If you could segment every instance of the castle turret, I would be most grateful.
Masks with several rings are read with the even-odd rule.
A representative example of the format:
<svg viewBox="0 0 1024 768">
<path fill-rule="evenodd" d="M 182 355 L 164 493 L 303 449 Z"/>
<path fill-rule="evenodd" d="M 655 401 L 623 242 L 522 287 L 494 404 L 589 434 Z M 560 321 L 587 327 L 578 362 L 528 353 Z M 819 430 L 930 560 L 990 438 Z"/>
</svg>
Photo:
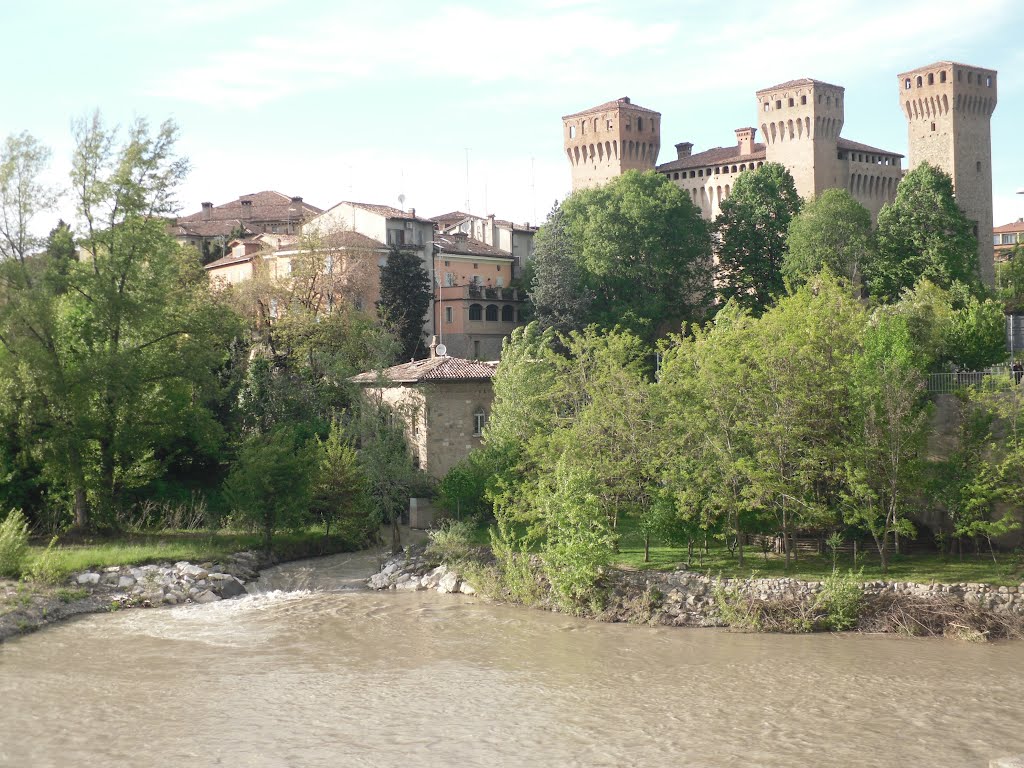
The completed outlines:
<svg viewBox="0 0 1024 768">
<path fill-rule="evenodd" d="M 757 91 L 758 112 L 762 138 L 766 146 L 766 162 L 779 162 L 788 168 L 794 178 L 798 193 L 805 198 L 815 197 L 828 188 L 846 186 L 838 161 L 837 145 L 844 121 L 844 87 L 807 78 L 790 81 Z"/>
<path fill-rule="evenodd" d="M 572 169 L 572 190 L 600 185 L 631 169 L 654 170 L 660 148 L 660 113 L 631 103 L 627 96 L 587 110 L 563 117 L 563 144 Z"/>
<path fill-rule="evenodd" d="M 942 169 L 952 177 L 957 203 L 967 216 L 974 221 L 978 244 L 979 269 L 982 280 L 989 286 L 994 285 L 993 244 L 992 240 L 993 218 L 990 120 L 997 103 L 997 71 L 947 61 L 943 61 L 898 74 L 900 104 L 908 123 L 909 169 L 926 162 Z"/>
</svg>

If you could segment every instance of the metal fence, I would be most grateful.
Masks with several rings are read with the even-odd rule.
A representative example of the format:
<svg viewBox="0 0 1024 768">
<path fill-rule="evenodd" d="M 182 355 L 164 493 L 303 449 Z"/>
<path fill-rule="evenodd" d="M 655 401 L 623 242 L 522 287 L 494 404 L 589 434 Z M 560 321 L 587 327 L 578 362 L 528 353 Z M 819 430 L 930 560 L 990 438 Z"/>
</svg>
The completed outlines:
<svg viewBox="0 0 1024 768">
<path fill-rule="evenodd" d="M 980 371 L 969 371 L 938 373 L 928 374 L 927 381 L 928 392 L 932 394 L 942 394 L 951 393 L 971 388 L 992 391 L 1020 383 L 1020 376 L 1008 366 L 997 366 Z"/>
</svg>

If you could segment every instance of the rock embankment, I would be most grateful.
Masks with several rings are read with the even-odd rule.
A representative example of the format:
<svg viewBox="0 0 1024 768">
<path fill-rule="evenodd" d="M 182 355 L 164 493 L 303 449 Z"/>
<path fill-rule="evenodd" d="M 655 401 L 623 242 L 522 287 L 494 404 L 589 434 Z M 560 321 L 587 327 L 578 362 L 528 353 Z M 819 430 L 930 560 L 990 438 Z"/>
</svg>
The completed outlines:
<svg viewBox="0 0 1024 768">
<path fill-rule="evenodd" d="M 476 594 L 475 588 L 465 582 L 459 574 L 445 565 L 434 567 L 419 553 L 410 551 L 395 555 L 386 562 L 380 572 L 373 575 L 367 580 L 367 586 L 374 590 L 418 591 L 431 590 L 446 594 L 457 593 L 472 595 Z"/>
<path fill-rule="evenodd" d="M 52 586 L 17 583 L 0 584 L 0 642 L 9 637 L 33 631 L 80 614 L 139 607 L 153 607 L 195 603 L 209 603 L 246 594 L 245 584 L 258 578 L 261 569 L 273 563 L 271 559 L 254 552 L 238 552 L 221 563 L 206 562 L 196 564 L 184 562 L 134 566 L 112 566 L 74 574 L 65 585 Z"/>
</svg>

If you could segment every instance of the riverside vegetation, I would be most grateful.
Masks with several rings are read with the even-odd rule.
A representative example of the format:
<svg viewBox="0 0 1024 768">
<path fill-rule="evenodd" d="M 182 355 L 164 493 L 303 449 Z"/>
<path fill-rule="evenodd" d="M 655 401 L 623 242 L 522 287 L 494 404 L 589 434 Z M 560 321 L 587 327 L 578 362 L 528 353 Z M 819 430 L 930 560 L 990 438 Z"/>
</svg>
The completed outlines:
<svg viewBox="0 0 1024 768">
<path fill-rule="evenodd" d="M 933 452 L 925 371 L 987 365 L 1003 358 L 1001 299 L 1021 292 L 1011 268 L 999 298 L 988 294 L 972 269 L 974 244 L 947 177 L 926 165 L 908 174 L 875 230 L 841 190 L 806 203 L 796 198 L 786 169 L 769 164 L 740 176 L 722 218 L 708 226 L 683 192 L 658 175 L 631 172 L 597 190 L 578 191 L 553 210 L 525 278 L 538 320 L 514 333 L 504 349 L 484 444 L 437 488 L 443 502 L 487 517 L 501 589 L 526 596 L 538 590 L 538 567 L 555 603 L 567 610 L 598 610 L 600 576 L 630 555 L 625 534 L 632 529 L 643 540 L 642 567 L 672 551 L 689 564 L 717 550 L 739 570 L 752 568 L 751 541 L 779 542 L 784 574 L 798 571 L 797 536 L 833 534 L 874 547 L 882 573 L 915 535 L 957 560 L 971 547 L 1011 570 L 997 544 L 1018 527 L 1022 466 L 1021 389 L 1010 385 L 958 395 L 954 432 Z M 138 121 L 119 132 L 96 115 L 76 123 L 70 192 L 77 213 L 74 226 L 58 221 L 46 238 L 34 233 L 62 193 L 45 182 L 49 152 L 27 133 L 8 137 L 0 152 L 0 509 L 5 510 L 5 571 L 42 585 L 85 563 L 209 557 L 234 536 L 256 536 L 262 549 L 278 549 L 289 535 L 362 547 L 388 524 L 398 551 L 398 519 L 410 496 L 432 494 L 431 483 L 414 467 L 396 413 L 359 397 L 348 376 L 387 365 L 418 347 L 420 328 L 406 313 L 429 299 L 429 280 L 399 258 L 377 275 L 333 270 L 329 242 L 305 238 L 286 282 L 263 273 L 230 290 L 211 290 L 197 252 L 177 245 L 164 225 L 188 162 L 175 154 L 176 127 Z M 382 305 L 362 310 L 345 290 L 350 281 L 380 279 Z M 721 255 L 715 297 L 709 279 L 713 250 Z M 82 547 L 103 540 L 117 542 L 114 549 Z M 131 548 L 156 539 L 157 550 Z"/>
</svg>

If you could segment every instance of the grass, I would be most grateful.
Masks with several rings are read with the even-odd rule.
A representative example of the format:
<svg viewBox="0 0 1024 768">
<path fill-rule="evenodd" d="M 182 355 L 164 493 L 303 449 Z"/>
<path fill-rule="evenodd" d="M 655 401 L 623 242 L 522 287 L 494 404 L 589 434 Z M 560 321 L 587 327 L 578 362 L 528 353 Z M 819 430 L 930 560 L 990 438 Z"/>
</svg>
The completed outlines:
<svg viewBox="0 0 1024 768">
<path fill-rule="evenodd" d="M 233 531 L 163 531 L 154 533 L 125 534 L 115 539 L 101 539 L 65 544 L 58 543 L 48 550 L 45 546 L 30 546 L 29 571 L 34 563 L 46 560 L 45 574 L 48 580 L 57 582 L 73 573 L 110 566 L 141 565 L 150 563 L 183 561 L 201 562 L 222 560 L 236 551 L 262 549 L 262 537 L 256 534 Z M 343 541 L 334 537 L 325 540 L 321 529 L 312 528 L 303 531 L 275 534 L 273 549 L 279 558 L 286 559 L 342 551 L 346 548 Z"/>
<path fill-rule="evenodd" d="M 840 555 L 836 564 L 840 570 L 863 568 L 864 580 L 880 580 L 925 583 L 983 583 L 995 585 L 1017 585 L 1024 582 L 1024 557 L 1016 553 L 997 553 L 997 563 L 986 553 L 979 557 L 973 554 L 965 555 L 963 560 L 931 553 L 917 553 L 910 555 L 890 555 L 888 574 L 883 576 L 876 548 L 869 544 L 858 554 L 856 565 L 850 554 Z M 689 569 L 729 577 L 748 577 L 754 572 L 760 577 L 788 577 L 812 581 L 821 581 L 833 571 L 832 555 L 810 555 L 803 553 L 786 568 L 784 555 L 768 553 L 767 561 L 759 548 L 745 548 L 745 565 L 740 569 L 736 556 L 720 543 L 712 543 L 709 553 L 704 554 L 702 565 L 696 546 Z M 623 525 L 620 541 L 620 551 L 615 557 L 615 566 L 640 570 L 672 570 L 686 566 L 687 550 L 651 545 L 649 562 L 644 562 L 643 538 Z"/>
</svg>

